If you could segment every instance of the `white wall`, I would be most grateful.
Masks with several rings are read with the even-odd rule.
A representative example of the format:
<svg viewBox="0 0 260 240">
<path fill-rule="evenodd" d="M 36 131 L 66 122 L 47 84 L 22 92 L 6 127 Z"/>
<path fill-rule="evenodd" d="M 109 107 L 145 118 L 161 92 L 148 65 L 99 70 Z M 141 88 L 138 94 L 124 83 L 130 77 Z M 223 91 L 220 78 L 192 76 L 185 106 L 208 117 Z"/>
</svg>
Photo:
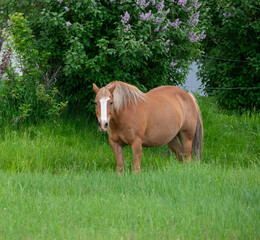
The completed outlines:
<svg viewBox="0 0 260 240">
<path fill-rule="evenodd" d="M 19 73 L 20 77 L 22 75 L 21 68 L 20 70 L 18 62 L 17 60 L 14 53 L 14 56 L 12 51 L 11 62 L 12 62 L 12 66 L 16 67 L 16 72 Z M 6 47 L 6 41 L 5 41 L 2 46 L 2 48 L 0 52 L 0 62 L 2 61 L 3 53 L 4 50 L 7 50 L 5 49 Z"/>
</svg>

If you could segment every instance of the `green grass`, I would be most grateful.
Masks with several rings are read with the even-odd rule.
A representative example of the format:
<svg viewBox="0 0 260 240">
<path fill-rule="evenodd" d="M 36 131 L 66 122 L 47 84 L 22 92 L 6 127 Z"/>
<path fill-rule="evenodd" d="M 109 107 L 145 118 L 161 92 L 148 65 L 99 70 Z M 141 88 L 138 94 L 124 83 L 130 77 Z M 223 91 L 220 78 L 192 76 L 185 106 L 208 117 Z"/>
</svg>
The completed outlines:
<svg viewBox="0 0 260 240">
<path fill-rule="evenodd" d="M 251 166 L 259 166 L 260 160 L 260 114 L 258 113 L 251 114 L 248 112 L 241 115 L 231 114 L 226 113 L 217 108 L 214 99 L 206 98 L 202 98 L 198 101 L 201 108 L 204 126 L 204 141 L 203 162 L 220 164 L 226 166 L 242 166 L 246 167 Z"/>
<path fill-rule="evenodd" d="M 83 116 L 77 116 L 66 120 L 62 119 L 59 126 L 47 123 L 36 126 L 31 126 L 20 129 L 4 126 L 0 129 L 0 168 L 6 171 L 25 172 L 38 171 L 36 172 L 48 171 L 54 173 L 66 171 L 107 170 L 115 170 L 116 165 L 114 155 L 109 145 L 107 135 L 98 131 L 96 121 L 90 120 Z M 204 146 L 202 162 L 231 167 L 254 167 L 259 166 L 260 152 L 260 119 L 259 114 L 245 114 L 240 116 L 234 115 L 228 115 L 218 110 L 213 102 L 208 99 L 201 98 L 199 102 L 202 113 L 204 125 Z M 158 148 L 145 148 L 141 166 L 143 170 L 150 170 L 166 168 L 176 161 L 176 157 L 173 155 L 169 156 L 168 148 L 165 146 Z M 126 147 L 125 150 L 125 167 L 131 169 L 133 162 L 131 149 Z"/>
<path fill-rule="evenodd" d="M 260 202 L 259 185 L 259 172 L 252 169 L 225 169 L 204 164 L 181 165 L 177 163 L 165 170 L 159 170 L 144 172 L 140 175 L 126 174 L 119 178 L 116 173 L 109 171 L 93 171 L 79 174 L 75 173 L 56 175 L 36 173 L 32 174 L 25 173 L 13 174 L 1 173 L 0 178 L 0 239 L 256 239 L 260 237 L 259 224 L 259 206 Z"/>
<path fill-rule="evenodd" d="M 200 163 L 186 164 L 179 164 L 175 156 L 169 154 L 167 147 L 151 148 L 144 149 L 141 167 L 143 173 L 134 176 L 131 172 L 133 162 L 131 150 L 128 146 L 125 150 L 125 174 L 121 177 L 117 176 L 115 157 L 108 143 L 107 135 L 98 131 L 96 122 L 83 116 L 75 116 L 61 120 L 59 126 L 47 123 L 17 128 L 8 124 L 0 127 L 0 239 L 196 239 L 260 239 L 260 173 L 259 169 L 260 151 L 260 119 L 258 114 L 231 115 L 219 110 L 212 99 L 200 98 L 199 103 L 202 113 L 205 131 L 203 157 Z"/>
</svg>

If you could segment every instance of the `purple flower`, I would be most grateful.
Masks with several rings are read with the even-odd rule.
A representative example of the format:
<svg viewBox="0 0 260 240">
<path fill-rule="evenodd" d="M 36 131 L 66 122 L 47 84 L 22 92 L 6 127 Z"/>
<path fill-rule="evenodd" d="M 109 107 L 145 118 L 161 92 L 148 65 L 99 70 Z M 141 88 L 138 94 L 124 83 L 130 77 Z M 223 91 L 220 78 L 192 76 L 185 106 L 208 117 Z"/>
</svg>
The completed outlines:
<svg viewBox="0 0 260 240">
<path fill-rule="evenodd" d="M 189 7 L 183 10 L 186 12 L 187 12 L 191 11 L 192 7 Z"/>
<path fill-rule="evenodd" d="M 64 1 L 62 0 L 56 0 L 60 3 L 62 3 Z"/>
<path fill-rule="evenodd" d="M 145 8 L 150 4 L 149 0 L 146 4 L 146 0 L 138 0 L 136 1 L 137 5 L 142 6 L 140 7 Z"/>
<path fill-rule="evenodd" d="M 114 2 L 116 0 L 110 0 L 110 2 Z"/>
<path fill-rule="evenodd" d="M 223 13 L 223 16 L 226 18 L 230 18 L 232 16 L 231 13 L 225 14 L 227 13 Z"/>
<path fill-rule="evenodd" d="M 206 35 L 204 30 L 201 34 L 200 39 L 201 40 L 205 39 Z"/>
<path fill-rule="evenodd" d="M 69 21 L 67 22 L 66 23 L 67 28 L 68 27 L 72 25 Z"/>
<path fill-rule="evenodd" d="M 168 39 L 165 43 L 165 45 L 169 45 L 170 41 L 170 39 Z"/>
<path fill-rule="evenodd" d="M 199 7 L 203 4 L 198 4 L 198 0 L 195 0 L 193 4 L 193 5 L 195 8 L 196 9 L 201 8 Z"/>
<path fill-rule="evenodd" d="M 128 21 L 129 21 L 130 17 L 129 13 L 126 11 L 124 16 L 121 15 L 121 21 L 124 26 Z"/>
<path fill-rule="evenodd" d="M 170 12 L 170 7 L 168 10 L 164 12 L 165 16 Z"/>
<path fill-rule="evenodd" d="M 11 26 L 11 23 L 9 19 L 7 20 L 8 26 Z"/>
<path fill-rule="evenodd" d="M 163 19 L 161 18 L 156 17 L 155 22 L 155 24 L 159 24 L 163 22 Z"/>
<path fill-rule="evenodd" d="M 189 18 L 188 23 L 194 27 L 198 24 L 199 19 L 200 11 L 196 12 L 196 13 L 191 15 L 190 20 Z"/>
<path fill-rule="evenodd" d="M 170 52 L 169 51 L 169 48 L 166 48 L 166 53 Z"/>
<path fill-rule="evenodd" d="M 195 10 L 196 9 L 200 8 L 202 4 L 197 4 L 199 5 L 195 6 Z"/>
<path fill-rule="evenodd" d="M 155 0 L 150 0 L 150 2 L 153 6 L 154 5 L 156 4 Z"/>
<path fill-rule="evenodd" d="M 173 23 L 169 24 L 175 28 L 173 29 L 175 29 L 179 28 L 177 27 L 183 22 L 178 19 L 180 18 L 176 19 Z"/>
<path fill-rule="evenodd" d="M 172 67 L 176 66 L 178 64 L 174 62 L 171 62 L 170 65 Z"/>
<path fill-rule="evenodd" d="M 185 6 L 187 2 L 187 0 L 179 0 L 177 4 L 183 6 L 181 7 L 185 7 Z"/>
<path fill-rule="evenodd" d="M 127 32 L 131 27 L 131 25 L 129 24 L 127 25 L 126 26 L 124 30 L 124 32 Z"/>
<path fill-rule="evenodd" d="M 65 6 L 65 10 L 68 12 L 69 12 L 69 8 Z"/>
<path fill-rule="evenodd" d="M 168 21 L 165 26 L 164 26 L 162 30 L 165 31 L 167 31 L 169 23 L 169 19 Z"/>
<path fill-rule="evenodd" d="M 188 37 L 191 42 L 196 42 L 200 40 L 200 38 L 201 37 L 197 36 L 197 32 L 190 31 L 189 33 L 188 31 Z"/>
<path fill-rule="evenodd" d="M 145 14 L 144 13 L 140 14 L 140 16 L 139 17 L 144 20 L 148 20 L 151 19 L 152 15 L 151 17 L 151 10 L 149 10 L 149 12 Z"/>
<path fill-rule="evenodd" d="M 154 31 L 155 32 L 159 32 L 159 26 L 155 28 Z"/>
<path fill-rule="evenodd" d="M 162 0 L 162 1 L 158 3 L 156 7 L 157 7 L 157 8 L 160 13 L 165 6 L 164 4 L 164 0 Z"/>
</svg>

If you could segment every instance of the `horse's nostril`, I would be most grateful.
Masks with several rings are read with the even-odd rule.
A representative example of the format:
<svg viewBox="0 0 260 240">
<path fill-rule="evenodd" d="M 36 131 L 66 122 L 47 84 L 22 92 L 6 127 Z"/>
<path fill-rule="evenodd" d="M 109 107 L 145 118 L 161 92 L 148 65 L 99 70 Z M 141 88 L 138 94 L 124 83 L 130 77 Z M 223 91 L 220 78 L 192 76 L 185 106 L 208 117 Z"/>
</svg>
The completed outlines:
<svg viewBox="0 0 260 240">
<path fill-rule="evenodd" d="M 105 123 L 104 127 L 107 128 L 108 127 L 108 123 Z"/>
<path fill-rule="evenodd" d="M 101 123 L 99 122 L 98 121 L 98 126 L 101 127 Z"/>
</svg>

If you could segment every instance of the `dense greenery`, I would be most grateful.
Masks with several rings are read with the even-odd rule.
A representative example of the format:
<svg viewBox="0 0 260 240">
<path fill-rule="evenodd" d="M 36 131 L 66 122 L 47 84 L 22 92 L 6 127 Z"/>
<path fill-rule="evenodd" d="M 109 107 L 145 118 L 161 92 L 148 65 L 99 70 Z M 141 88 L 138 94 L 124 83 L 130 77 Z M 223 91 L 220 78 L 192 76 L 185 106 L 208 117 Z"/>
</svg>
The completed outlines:
<svg viewBox="0 0 260 240">
<path fill-rule="evenodd" d="M 205 58 L 201 65 L 200 76 L 206 88 L 207 93 L 216 97 L 221 106 L 227 109 L 260 109 L 260 27 L 259 15 L 260 7 L 260 2 L 253 0 L 213 0 L 209 1 L 205 1 L 202 8 L 203 14 L 203 23 L 205 24 L 207 37 L 203 42 L 204 49 L 206 54 Z"/>
<path fill-rule="evenodd" d="M 0 67 L 0 125 L 11 120 L 14 123 L 21 123 L 29 119 L 35 122 L 43 119 L 47 119 L 56 121 L 66 106 L 68 102 L 62 102 L 58 100 L 58 89 L 52 87 L 55 82 L 55 76 L 50 76 L 50 68 L 48 61 L 50 54 L 49 52 L 39 51 L 34 47 L 34 37 L 27 21 L 21 13 L 10 16 L 8 32 L 3 31 L 7 44 L 6 50 L 3 51 L 3 58 Z M 11 56 L 12 54 L 16 54 L 17 63 L 13 64 Z M 20 69 L 20 74 L 16 70 Z"/>
<path fill-rule="evenodd" d="M 200 4 L 196 0 L 182 1 L 143 1 L 127 0 L 121 1 L 85 0 L 66 1 L 58 0 L 41 0 L 37 1 L 25 0 L 2 0 L 0 7 L 0 25 L 7 26 L 8 20 L 14 12 L 22 12 L 27 17 L 30 28 L 34 37 L 34 46 L 38 51 L 40 56 L 43 52 L 50 53 L 48 63 L 54 72 L 60 67 L 62 68 L 56 76 L 57 80 L 56 84 L 62 92 L 70 97 L 70 102 L 87 104 L 87 109 L 92 108 L 92 82 L 96 82 L 99 87 L 111 81 L 118 80 L 126 81 L 146 90 L 159 85 L 183 82 L 188 71 L 190 63 L 200 55 L 200 40 L 206 36 L 198 27 L 199 11 Z"/>
</svg>

